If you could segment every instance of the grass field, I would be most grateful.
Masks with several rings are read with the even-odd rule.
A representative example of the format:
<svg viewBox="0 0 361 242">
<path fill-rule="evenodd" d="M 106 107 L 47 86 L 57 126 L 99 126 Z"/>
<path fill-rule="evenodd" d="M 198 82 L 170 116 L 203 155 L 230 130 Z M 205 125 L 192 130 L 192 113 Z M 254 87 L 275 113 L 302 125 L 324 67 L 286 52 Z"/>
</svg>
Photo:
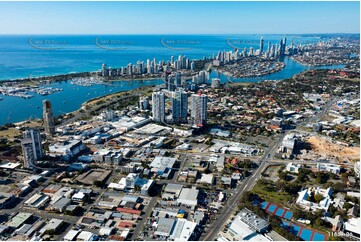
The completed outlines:
<svg viewBox="0 0 361 242">
<path fill-rule="evenodd" d="M 269 185 L 263 185 L 259 180 L 254 187 L 252 191 L 254 193 L 259 195 L 262 199 L 280 204 L 290 201 L 294 200 L 294 197 L 286 192 L 282 192 L 272 191 L 271 190 L 269 187 Z M 269 183 L 272 184 L 272 182 Z"/>
<path fill-rule="evenodd" d="M 21 131 L 15 128 L 9 128 L 9 129 L 1 131 L 0 132 L 0 137 L 4 137 L 10 140 L 11 140 L 15 139 L 13 138 L 21 134 Z"/>
</svg>

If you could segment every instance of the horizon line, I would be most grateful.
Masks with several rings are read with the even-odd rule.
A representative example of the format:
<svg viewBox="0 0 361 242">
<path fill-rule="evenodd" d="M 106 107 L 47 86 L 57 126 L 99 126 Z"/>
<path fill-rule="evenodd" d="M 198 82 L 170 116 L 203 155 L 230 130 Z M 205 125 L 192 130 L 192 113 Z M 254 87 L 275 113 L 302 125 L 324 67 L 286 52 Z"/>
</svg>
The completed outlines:
<svg viewBox="0 0 361 242">
<path fill-rule="evenodd" d="M 60 34 L 54 33 L 0 33 L 0 35 L 70 35 L 74 36 L 87 35 L 316 35 L 337 34 L 347 34 L 360 35 L 360 32 L 328 32 L 320 33 L 314 32 L 316 33 L 198 33 L 146 33 L 76 33 L 78 34 L 70 33 L 58 33 Z"/>
</svg>

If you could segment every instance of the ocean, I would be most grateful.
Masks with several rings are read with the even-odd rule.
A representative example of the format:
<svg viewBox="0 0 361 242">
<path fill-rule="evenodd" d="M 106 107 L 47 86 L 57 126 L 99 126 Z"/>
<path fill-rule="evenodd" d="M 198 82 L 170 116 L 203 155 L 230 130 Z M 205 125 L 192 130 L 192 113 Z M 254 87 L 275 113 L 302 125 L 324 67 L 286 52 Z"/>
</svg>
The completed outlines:
<svg viewBox="0 0 361 242">
<path fill-rule="evenodd" d="M 304 37 L 296 35 L 189 35 L 105 35 L 101 36 L 91 35 L 38 35 L 34 36 L 16 35 L 0 35 L 0 81 L 23 78 L 100 70 L 102 63 L 115 68 L 139 61 L 155 60 L 170 60 L 172 55 L 176 60 L 179 55 L 185 55 L 191 59 L 199 59 L 215 55 L 220 51 L 230 51 L 236 47 L 240 49 L 252 47 L 256 51 L 260 46 L 260 37 L 264 38 L 264 49 L 268 49 L 268 41 L 271 45 L 279 43 L 281 38 L 287 37 L 287 45 L 293 41 L 294 44 L 315 42 L 320 40 L 316 37 Z M 55 115 L 73 111 L 79 108 L 82 103 L 92 98 L 120 91 L 131 90 L 141 86 L 162 84 L 162 80 L 144 80 L 113 82 L 109 85 L 95 85 L 90 87 L 76 86 L 65 81 L 46 85 L 53 87 L 60 87 L 64 91 L 46 96 L 36 94 L 33 98 L 25 99 L 0 95 L 3 100 L 0 101 L 0 124 L 23 121 L 32 118 L 40 118 L 42 114 L 42 100 L 48 99 L 52 102 Z M 231 79 L 236 82 L 256 82 L 264 80 L 278 80 L 288 78 L 309 68 L 285 58 L 285 69 L 277 73 L 255 78 Z M 222 82 L 228 80 L 226 76 L 213 72 L 210 77 L 220 77 Z M 337 66 L 329 68 L 340 68 Z"/>
</svg>

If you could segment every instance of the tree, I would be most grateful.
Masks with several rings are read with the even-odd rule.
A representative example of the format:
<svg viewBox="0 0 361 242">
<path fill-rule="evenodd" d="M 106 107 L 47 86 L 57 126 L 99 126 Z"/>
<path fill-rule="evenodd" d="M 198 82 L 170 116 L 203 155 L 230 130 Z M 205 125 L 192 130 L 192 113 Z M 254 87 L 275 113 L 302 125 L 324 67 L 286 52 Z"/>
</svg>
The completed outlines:
<svg viewBox="0 0 361 242">
<path fill-rule="evenodd" d="M 348 179 L 349 174 L 345 172 L 341 174 L 341 178 L 343 182 L 346 182 Z"/>
<path fill-rule="evenodd" d="M 252 168 L 253 164 L 253 162 L 251 160 L 247 159 L 244 160 L 239 162 L 238 165 L 239 168 Z"/>
<path fill-rule="evenodd" d="M 329 176 L 328 173 L 324 173 L 320 172 L 317 174 L 316 182 L 319 184 L 323 184 L 325 183 L 329 180 Z"/>
<path fill-rule="evenodd" d="M 282 222 L 280 218 L 278 216 L 274 215 L 270 215 L 269 218 L 269 222 L 272 228 L 277 227 L 281 224 L 282 224 Z"/>
<path fill-rule="evenodd" d="M 279 191 L 284 191 L 285 190 L 286 182 L 281 180 L 280 180 L 276 182 L 276 189 Z"/>
<path fill-rule="evenodd" d="M 354 206 L 350 203 L 346 202 L 343 207 L 344 209 L 348 210 Z"/>
<path fill-rule="evenodd" d="M 319 194 L 315 194 L 317 195 L 314 195 L 314 200 L 317 204 L 318 203 L 323 200 L 323 195 Z"/>
<path fill-rule="evenodd" d="M 279 178 L 285 181 L 287 181 L 287 172 L 284 172 L 282 171 L 278 173 Z"/>
<path fill-rule="evenodd" d="M 319 216 L 317 219 L 316 217 L 315 224 L 318 228 L 319 227 L 324 226 L 324 220 L 322 220 Z"/>
<path fill-rule="evenodd" d="M 307 198 L 307 200 L 311 202 L 315 202 L 315 192 L 314 194 L 313 190 Z"/>
<path fill-rule="evenodd" d="M 307 173 L 308 173 L 307 170 L 302 168 L 303 169 L 300 169 L 298 174 L 297 179 L 296 181 L 302 183 L 306 181 L 307 181 L 308 178 Z"/>
<path fill-rule="evenodd" d="M 298 218 L 303 218 L 304 216 L 304 215 L 303 211 L 302 211 L 298 209 L 295 209 L 291 212 L 293 212 L 293 218 L 300 219 Z"/>
<path fill-rule="evenodd" d="M 340 192 L 344 190 L 346 186 L 345 184 L 341 182 L 336 182 L 338 183 L 334 183 L 332 187 L 332 188 L 334 191 L 334 193 Z"/>
<path fill-rule="evenodd" d="M 345 200 L 348 201 L 358 204 L 359 204 L 359 199 L 357 197 L 349 196 L 346 195 Z"/>
<path fill-rule="evenodd" d="M 284 188 L 286 192 L 291 194 L 293 195 L 297 195 L 300 190 L 302 187 L 303 186 L 297 183 L 285 183 L 285 184 Z"/>
</svg>

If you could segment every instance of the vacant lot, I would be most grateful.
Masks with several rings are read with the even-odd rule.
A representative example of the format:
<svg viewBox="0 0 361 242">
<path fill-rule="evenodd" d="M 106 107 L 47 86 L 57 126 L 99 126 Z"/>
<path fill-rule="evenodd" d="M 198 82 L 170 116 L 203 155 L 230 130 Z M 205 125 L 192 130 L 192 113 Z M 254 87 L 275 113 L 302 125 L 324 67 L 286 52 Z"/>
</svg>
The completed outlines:
<svg viewBox="0 0 361 242">
<path fill-rule="evenodd" d="M 266 178 L 273 181 L 273 182 L 277 182 L 279 178 L 278 175 L 278 170 L 282 167 L 279 165 L 271 165 L 273 166 L 268 166 L 266 170 L 265 170 L 263 174 L 266 175 Z"/>
<path fill-rule="evenodd" d="M 347 147 L 343 145 L 334 143 L 324 138 L 313 136 L 312 136 L 306 141 L 311 144 L 312 150 L 314 151 L 318 154 L 326 156 L 332 156 L 339 160 L 339 161 L 350 160 L 359 160 L 360 158 L 360 147 Z"/>
</svg>

